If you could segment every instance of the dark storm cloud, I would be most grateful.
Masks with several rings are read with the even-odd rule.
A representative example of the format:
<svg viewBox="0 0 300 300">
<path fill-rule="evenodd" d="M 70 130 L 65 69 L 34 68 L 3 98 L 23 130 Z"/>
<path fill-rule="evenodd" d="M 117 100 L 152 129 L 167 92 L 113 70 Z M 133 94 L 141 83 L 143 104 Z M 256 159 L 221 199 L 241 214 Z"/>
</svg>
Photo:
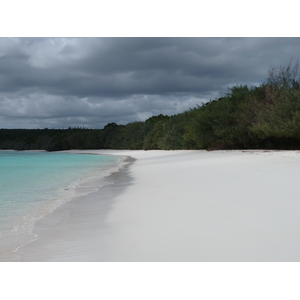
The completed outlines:
<svg viewBox="0 0 300 300">
<path fill-rule="evenodd" d="M 201 103 L 220 96 L 230 86 L 237 84 L 257 85 L 267 77 L 268 69 L 273 66 L 287 65 L 291 59 L 297 60 L 300 47 L 300 38 L 10 38 L 1 38 L 0 43 L 0 127 L 26 127 L 31 128 L 47 126 L 58 127 L 76 126 L 101 127 L 109 122 L 126 123 L 132 121 L 143 120 L 153 114 L 175 114 Z"/>
</svg>

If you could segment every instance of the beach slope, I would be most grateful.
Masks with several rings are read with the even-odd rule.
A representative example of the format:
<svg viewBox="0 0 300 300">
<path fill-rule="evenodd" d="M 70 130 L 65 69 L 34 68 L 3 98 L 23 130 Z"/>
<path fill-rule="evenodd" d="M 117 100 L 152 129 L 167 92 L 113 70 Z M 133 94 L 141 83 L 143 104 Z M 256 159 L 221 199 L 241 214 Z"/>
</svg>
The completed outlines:
<svg viewBox="0 0 300 300">
<path fill-rule="evenodd" d="M 90 201 L 71 201 L 46 218 L 41 222 L 48 222 L 40 233 L 38 240 L 7 256 L 6 260 L 21 261 L 183 261 L 199 262 L 210 261 L 300 261 L 300 241 L 298 237 L 300 228 L 299 211 L 300 207 L 299 194 L 300 153 L 296 151 L 162 151 L 90 150 L 76 152 L 132 156 L 135 160 L 125 172 L 116 181 L 119 185 L 119 193 L 90 194 Z M 100 203 L 104 198 L 111 204 L 101 211 Z M 59 214 L 66 216 L 59 222 L 52 221 Z M 116 185 L 111 185 L 107 190 L 118 189 Z"/>
</svg>

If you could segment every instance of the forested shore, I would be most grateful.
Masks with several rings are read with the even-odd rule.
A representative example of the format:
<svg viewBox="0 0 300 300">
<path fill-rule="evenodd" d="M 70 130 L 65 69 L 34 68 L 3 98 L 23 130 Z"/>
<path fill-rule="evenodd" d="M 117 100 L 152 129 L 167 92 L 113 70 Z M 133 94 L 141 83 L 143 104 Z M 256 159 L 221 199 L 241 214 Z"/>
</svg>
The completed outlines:
<svg viewBox="0 0 300 300">
<path fill-rule="evenodd" d="M 49 151 L 54 151 L 74 149 L 142 149 L 146 150 L 155 149 L 169 150 L 186 149 L 205 149 L 209 150 L 222 149 L 300 149 L 300 81 L 298 75 L 298 63 L 294 65 L 290 64 L 286 67 L 272 68 L 266 81 L 257 86 L 249 87 L 245 85 L 237 85 L 228 89 L 227 93 L 222 97 L 197 106 L 177 115 L 170 116 L 162 115 L 153 116 L 143 122 L 139 121 L 123 125 L 119 125 L 115 123 L 109 123 L 102 129 L 71 128 L 67 129 L 0 129 L 0 149 L 31 150 L 43 149 Z"/>
</svg>

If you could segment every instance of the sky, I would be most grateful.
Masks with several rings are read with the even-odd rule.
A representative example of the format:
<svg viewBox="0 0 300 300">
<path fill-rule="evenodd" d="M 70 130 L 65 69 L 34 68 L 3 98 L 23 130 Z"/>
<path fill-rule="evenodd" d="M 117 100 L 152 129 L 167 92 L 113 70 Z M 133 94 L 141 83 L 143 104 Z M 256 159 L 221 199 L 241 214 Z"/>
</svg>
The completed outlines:
<svg viewBox="0 0 300 300">
<path fill-rule="evenodd" d="M 130 122 L 141 121 L 158 114 L 171 115 L 177 114 L 201 104 L 218 98 L 228 91 L 228 87 L 239 84 L 251 86 L 258 85 L 265 80 L 271 67 L 286 66 L 291 61 L 299 60 L 300 38 L 252 37 L 239 38 L 211 37 L 157 37 L 126 37 L 44 38 L 16 38 L 2 37 L 0 41 L 0 128 L 67 128 L 71 126 L 94 128 L 102 128 L 108 123 L 126 124 Z"/>
<path fill-rule="evenodd" d="M 34 0 L 1 2 L 0 37 L 0 128 L 67 128 L 71 126 L 85 126 L 89 128 L 101 128 L 111 121 L 120 124 L 142 120 L 157 114 L 176 114 L 207 101 L 218 98 L 231 86 L 238 84 L 257 85 L 267 78 L 269 68 L 288 64 L 292 58 L 295 62 L 300 56 L 299 23 L 299 13 L 293 0 L 272 2 L 265 0 L 253 0 L 242 4 L 236 0 L 197 1 L 193 0 L 178 1 L 164 0 L 141 1 L 135 0 L 95 1 L 53 0 L 49 2 Z M 262 266 L 243 265 L 237 270 L 231 265 L 189 265 L 189 270 L 184 266 L 168 266 L 169 271 L 163 270 L 167 283 L 153 284 L 154 275 L 162 269 L 145 269 L 144 265 L 135 273 L 130 265 L 123 269 L 113 269 L 113 285 L 120 285 L 120 296 L 132 286 L 132 280 L 139 283 L 148 282 L 161 294 L 170 294 L 170 289 L 161 290 L 161 286 L 174 287 L 174 282 L 178 282 L 181 294 L 189 290 L 199 295 L 198 285 L 193 283 L 194 278 L 206 278 L 210 271 L 226 275 L 206 281 L 207 290 L 203 285 L 201 291 L 210 297 L 216 283 L 223 287 L 215 291 L 221 297 L 229 291 L 232 299 L 237 299 L 250 287 L 246 283 L 251 282 L 251 288 L 263 295 L 285 295 L 287 290 L 292 290 L 296 295 L 299 289 L 295 281 L 299 272 L 293 265 L 282 266 L 278 273 L 278 265 L 261 269 Z M 91 280 L 100 276 L 105 279 L 112 268 L 97 268 L 81 265 L 80 270 L 85 277 L 78 276 L 78 272 L 72 272 L 68 264 L 67 279 L 63 283 L 65 291 L 60 282 L 56 282 L 61 291 L 77 300 L 80 294 L 73 286 L 77 280 L 84 291 L 91 290 Z M 30 276 L 22 276 L 18 284 L 23 287 L 22 292 L 31 286 L 32 278 L 38 283 L 34 299 L 39 299 L 45 283 L 55 278 L 56 270 L 44 267 L 36 272 L 29 272 Z M 9 280 L 2 286 L 7 287 L 7 294 L 11 294 L 16 282 Z M 13 276 L 16 272 L 20 273 L 19 265 L 10 266 L 5 271 Z M 263 274 L 267 280 L 254 282 L 257 274 Z M 111 297 L 111 285 L 108 285 L 107 296 Z M 133 286 L 139 296 L 142 291 Z M 118 273 L 128 275 L 115 278 Z M 174 289 L 175 299 L 178 294 L 178 289 Z"/>
</svg>

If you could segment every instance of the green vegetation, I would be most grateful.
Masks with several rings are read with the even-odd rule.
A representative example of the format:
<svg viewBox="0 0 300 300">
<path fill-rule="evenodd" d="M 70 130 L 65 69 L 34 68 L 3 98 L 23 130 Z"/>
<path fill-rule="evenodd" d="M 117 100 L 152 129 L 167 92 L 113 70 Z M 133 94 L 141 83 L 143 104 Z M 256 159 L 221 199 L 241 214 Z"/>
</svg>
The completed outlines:
<svg viewBox="0 0 300 300">
<path fill-rule="evenodd" d="M 124 125 L 119 125 L 115 123 L 109 123 L 102 129 L 71 128 L 67 129 L 39 129 L 35 130 L 23 129 L 0 129 L 0 149 L 32 150 L 37 149 L 44 149 L 50 151 L 73 149 L 162 149 L 166 150 L 187 149 L 300 149 L 300 81 L 298 75 L 298 62 L 294 66 L 290 63 L 287 67 L 273 68 L 269 71 L 269 78 L 259 86 L 249 87 L 245 85 L 238 85 L 228 89 L 228 93 L 222 97 L 173 116 L 160 115 L 151 117 L 144 122 L 135 122 Z"/>
</svg>

